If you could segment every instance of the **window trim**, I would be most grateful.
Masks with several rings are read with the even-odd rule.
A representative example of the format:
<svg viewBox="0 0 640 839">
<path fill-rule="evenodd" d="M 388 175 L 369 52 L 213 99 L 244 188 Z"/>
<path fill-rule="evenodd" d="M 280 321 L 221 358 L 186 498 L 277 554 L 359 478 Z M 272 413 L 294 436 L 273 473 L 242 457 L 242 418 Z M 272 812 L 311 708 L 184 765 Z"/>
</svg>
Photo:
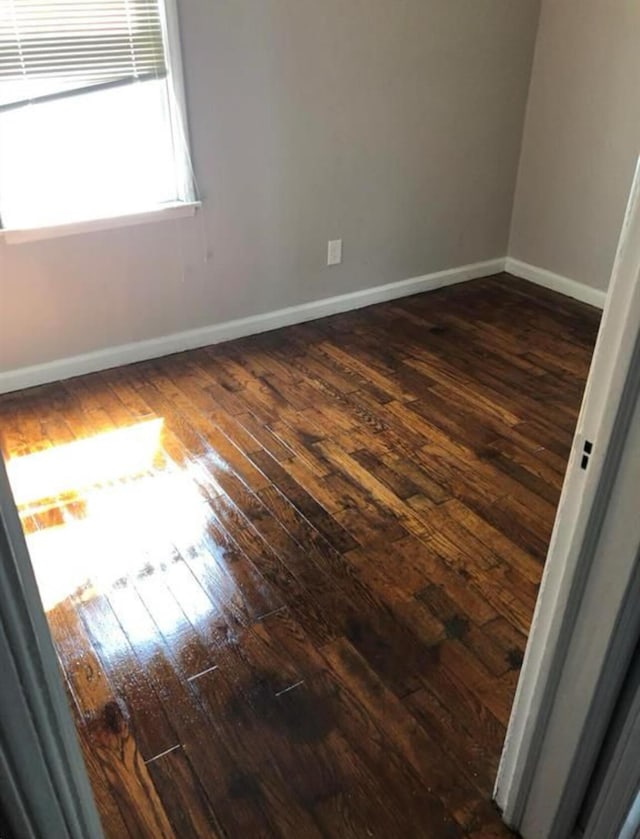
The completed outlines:
<svg viewBox="0 0 640 839">
<path fill-rule="evenodd" d="M 195 177 L 192 165 L 191 144 L 187 111 L 183 61 L 178 6 L 178 0 L 160 0 L 163 24 L 165 28 L 166 40 L 166 48 L 165 57 L 168 70 L 167 82 L 173 95 L 178 113 L 171 109 L 171 125 L 173 131 L 181 130 L 182 138 L 182 152 L 184 158 L 182 170 L 186 175 L 186 180 L 183 185 L 183 192 L 180 198 L 184 203 L 193 203 L 198 201 Z"/>
<path fill-rule="evenodd" d="M 62 237 L 95 231 L 127 227 L 148 223 L 159 222 L 186 217 L 193 216 L 201 206 L 201 202 L 194 200 L 169 204 L 155 207 L 145 211 L 98 218 L 94 218 L 55 225 L 26 228 L 0 228 L 0 239 L 4 240 L 6 244 L 12 245 Z"/>
<path fill-rule="evenodd" d="M 0 240 L 8 244 L 19 244 L 97 231 L 193 216 L 201 206 L 201 202 L 197 197 L 195 178 L 191 162 L 191 147 L 187 114 L 178 7 L 178 0 L 159 0 L 163 27 L 166 38 L 165 54 L 168 71 L 167 80 L 176 108 L 170 108 L 170 122 L 172 133 L 181 132 L 182 153 L 181 169 L 185 174 L 179 199 L 171 204 L 155 205 L 144 211 L 126 212 L 112 216 L 96 217 L 57 224 L 22 228 L 3 228 L 0 224 Z M 174 149 L 178 154 L 178 145 L 174 143 Z"/>
</svg>

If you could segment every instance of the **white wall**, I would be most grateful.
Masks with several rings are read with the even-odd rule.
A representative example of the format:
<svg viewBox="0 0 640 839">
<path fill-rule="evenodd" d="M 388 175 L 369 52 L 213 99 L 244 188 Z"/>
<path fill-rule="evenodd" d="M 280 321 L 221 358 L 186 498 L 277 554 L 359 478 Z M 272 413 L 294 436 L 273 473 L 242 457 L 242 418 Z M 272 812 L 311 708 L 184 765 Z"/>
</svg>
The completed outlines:
<svg viewBox="0 0 640 839">
<path fill-rule="evenodd" d="M 640 145 L 640 4 L 635 0 L 543 0 L 532 78 L 510 244 L 510 256 L 598 289 L 607 289 Z"/>
<path fill-rule="evenodd" d="M 18 245 L 0 244 L 0 370 L 7 370 L 254 314 L 505 255 L 539 5 L 538 0 L 188 0 L 180 3 L 187 94 L 195 167 L 205 206 L 195 218 Z M 344 238 L 344 264 L 337 268 L 325 268 L 327 239 Z"/>
</svg>

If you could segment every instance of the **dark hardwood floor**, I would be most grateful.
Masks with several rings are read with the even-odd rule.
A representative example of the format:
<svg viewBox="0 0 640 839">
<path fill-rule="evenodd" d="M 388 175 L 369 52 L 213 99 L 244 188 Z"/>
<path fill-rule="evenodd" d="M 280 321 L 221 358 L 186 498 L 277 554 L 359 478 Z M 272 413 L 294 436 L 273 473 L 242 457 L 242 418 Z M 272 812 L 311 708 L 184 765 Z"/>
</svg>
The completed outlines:
<svg viewBox="0 0 640 839">
<path fill-rule="evenodd" d="M 474 837 L 508 837 L 490 797 L 599 319 L 597 311 L 504 274 L 247 339 L 47 386 L 0 399 L 4 451 L 101 816 L 109 839 L 295 837 Z"/>
</svg>

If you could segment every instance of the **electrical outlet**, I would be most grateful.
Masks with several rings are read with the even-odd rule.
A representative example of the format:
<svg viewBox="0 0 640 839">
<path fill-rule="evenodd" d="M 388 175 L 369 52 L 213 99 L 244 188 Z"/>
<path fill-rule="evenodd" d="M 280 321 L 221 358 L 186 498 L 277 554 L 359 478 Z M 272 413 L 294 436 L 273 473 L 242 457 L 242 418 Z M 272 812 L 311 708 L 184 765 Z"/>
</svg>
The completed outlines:
<svg viewBox="0 0 640 839">
<path fill-rule="evenodd" d="M 342 239 L 332 240 L 328 241 L 327 262 L 327 266 L 339 265 L 342 261 Z"/>
</svg>

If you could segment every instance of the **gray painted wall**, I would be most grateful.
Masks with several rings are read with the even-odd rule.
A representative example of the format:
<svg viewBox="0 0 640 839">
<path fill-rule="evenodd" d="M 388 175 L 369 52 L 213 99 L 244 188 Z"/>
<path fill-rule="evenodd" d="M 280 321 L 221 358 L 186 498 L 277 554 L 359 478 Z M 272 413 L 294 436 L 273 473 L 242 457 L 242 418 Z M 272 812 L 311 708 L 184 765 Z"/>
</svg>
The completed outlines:
<svg viewBox="0 0 640 839">
<path fill-rule="evenodd" d="M 640 4 L 635 0 L 543 0 L 511 235 L 509 255 L 599 289 L 607 289 L 640 146 Z"/>
<path fill-rule="evenodd" d="M 505 255 L 540 0 L 203 0 L 180 0 L 181 24 L 192 147 L 204 208 L 195 218 L 18 245 L 0 244 L 0 369 L 6 370 L 241 317 Z M 325 268 L 327 239 L 344 239 L 344 264 L 338 268 Z"/>
</svg>

